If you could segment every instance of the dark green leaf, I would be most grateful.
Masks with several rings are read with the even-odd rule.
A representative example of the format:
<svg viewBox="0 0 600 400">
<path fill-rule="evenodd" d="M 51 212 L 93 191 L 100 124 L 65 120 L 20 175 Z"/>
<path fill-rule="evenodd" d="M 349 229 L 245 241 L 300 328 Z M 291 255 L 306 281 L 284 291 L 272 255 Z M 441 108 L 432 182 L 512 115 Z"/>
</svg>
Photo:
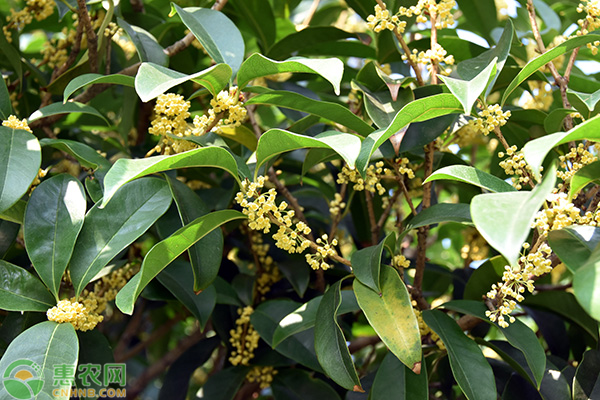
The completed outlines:
<svg viewBox="0 0 600 400">
<path fill-rule="evenodd" d="M 209 378 L 202 388 L 202 396 L 196 398 L 206 400 L 232 400 L 245 379 L 250 368 L 248 367 L 236 366 L 238 367 L 230 367 L 219 371 Z"/>
<path fill-rule="evenodd" d="M 587 312 L 593 318 L 600 321 L 600 257 L 592 257 L 583 265 L 577 269 L 573 277 L 573 292 L 579 303 Z"/>
<path fill-rule="evenodd" d="M 493 28 L 496 27 L 498 22 L 495 3 L 493 0 L 458 0 L 457 2 L 460 10 L 465 16 L 470 24 L 475 28 L 474 32 L 480 34 L 489 41 L 490 39 L 490 33 Z"/>
<path fill-rule="evenodd" d="M 392 352 L 388 352 L 379 367 L 371 388 L 369 394 L 369 400 L 387 400 L 391 399 L 400 400 L 425 399 L 429 398 L 428 387 L 427 370 L 423 369 L 419 375 L 412 372 L 409 368 L 402 364 Z"/>
<path fill-rule="evenodd" d="M 140 27 L 131 25 L 122 19 L 121 18 L 117 18 L 118 25 L 123 28 L 135 46 L 140 61 L 145 62 L 150 62 L 164 66 L 167 66 L 169 62 L 169 58 L 154 36 Z"/>
<path fill-rule="evenodd" d="M 467 300 L 481 300 L 484 295 L 489 291 L 492 285 L 499 282 L 507 264 L 506 260 L 501 256 L 496 256 L 489 259 L 479 266 L 472 274 L 466 284 L 463 297 Z"/>
<path fill-rule="evenodd" d="M 0 120 L 8 120 L 9 116 L 13 114 L 13 109 L 12 104 L 10 98 L 10 94 L 3 78 L 0 83 Z"/>
<path fill-rule="evenodd" d="M 28 123 L 47 117 L 54 115 L 78 113 L 87 114 L 95 116 L 102 119 L 107 125 L 110 125 L 109 121 L 99 112 L 91 106 L 76 102 L 61 103 L 53 103 L 38 110 L 31 114 L 28 119 Z"/>
<path fill-rule="evenodd" d="M 566 117 L 572 113 L 573 113 L 573 109 L 558 108 L 551 111 L 545 119 L 544 122 L 544 128 L 547 133 L 551 133 L 561 131 L 563 130 L 563 122 Z"/>
<path fill-rule="evenodd" d="M 582 362 L 578 365 L 573 385 L 573 400 L 591 400 L 600 397 L 600 351 L 593 349 L 585 351 Z"/>
<path fill-rule="evenodd" d="M 572 199 L 578 194 L 578 192 L 590 183 L 600 181 L 600 161 L 596 161 L 592 163 L 584 166 L 580 169 L 575 172 L 571 179 L 569 191 L 569 198 Z"/>
<path fill-rule="evenodd" d="M 471 216 L 469 206 L 468 204 L 440 203 L 432 206 L 420 212 L 409 220 L 404 231 L 403 230 L 402 235 L 406 235 L 410 230 L 429 225 L 445 222 L 471 223 Z"/>
<path fill-rule="evenodd" d="M 333 27 L 312 27 L 310 26 L 300 31 L 293 33 L 285 37 L 274 44 L 266 55 L 269 59 L 282 60 L 290 57 L 293 53 L 312 46 L 321 44 L 325 42 L 334 42 L 341 39 L 355 37 L 355 34 L 349 33 Z"/>
<path fill-rule="evenodd" d="M 389 126 L 400 109 L 415 99 L 412 90 L 408 89 L 398 89 L 398 92 L 394 92 L 395 100 L 389 90 L 381 91 L 375 93 L 371 91 L 366 87 L 355 81 L 352 81 L 352 88 L 355 90 L 361 90 L 364 95 L 364 100 L 365 108 L 369 117 L 374 122 L 377 127 L 382 128 Z"/>
<path fill-rule="evenodd" d="M 0 212 L 0 219 L 8 221 L 14 223 L 18 224 L 22 224 L 23 222 L 27 202 L 23 200 L 19 200 L 9 208 L 7 210 Z"/>
<path fill-rule="evenodd" d="M 134 78 L 127 75 L 115 74 L 111 75 L 91 74 L 84 74 L 75 78 L 65 87 L 63 95 L 63 103 L 66 103 L 70 96 L 79 89 L 89 85 L 102 83 L 109 84 L 114 84 L 132 87 L 134 86 Z"/>
<path fill-rule="evenodd" d="M 39 141 L 42 147 L 52 147 L 65 152 L 76 158 L 79 163 L 84 167 L 98 170 L 97 173 L 102 176 L 107 172 L 111 165 L 110 162 L 103 157 L 95 150 L 86 144 L 71 140 L 61 139 L 51 139 L 45 138 Z"/>
<path fill-rule="evenodd" d="M 376 246 L 370 246 L 357 251 L 352 254 L 351 261 L 355 277 L 364 285 L 376 292 L 381 292 L 380 281 L 380 274 L 381 260 L 385 246 L 393 257 L 395 251 L 396 241 L 395 233 L 391 233 Z"/>
<path fill-rule="evenodd" d="M 91 388 L 96 390 L 97 392 L 104 387 L 101 382 L 98 384 L 88 377 L 87 382 L 83 382 L 81 378 L 86 376 L 81 373 L 82 365 L 87 364 L 98 364 L 102 365 L 114 363 L 113 351 L 106 337 L 96 329 L 87 332 L 77 331 L 77 335 L 79 343 L 79 359 L 78 361 L 80 373 L 76 374 L 76 386 L 81 389 Z"/>
<path fill-rule="evenodd" d="M 268 0 L 236 0 L 231 3 L 237 8 L 240 15 L 243 16 L 244 20 L 250 27 L 255 34 L 263 52 L 266 52 L 275 41 L 276 37 L 276 22 L 271 5 Z M 238 84 L 241 88 L 243 85 L 238 82 Z"/>
<path fill-rule="evenodd" d="M 426 179 L 423 183 L 443 179 L 454 180 L 471 184 L 478 186 L 491 192 L 509 192 L 517 190 L 513 186 L 497 177 L 485 172 L 470 166 L 460 165 L 452 165 L 437 170 Z"/>
<path fill-rule="evenodd" d="M 9 263 L 0 259 L 0 309 L 11 311 L 34 311 L 45 312 L 56 304 L 55 300 L 42 283 L 38 279 L 25 269 Z"/>
<path fill-rule="evenodd" d="M 600 242 L 600 228 L 589 226 L 583 226 L 573 225 L 557 230 L 550 231 L 548 235 L 548 243 L 554 252 L 571 272 L 574 273 L 588 261 L 593 251 Z"/>
<path fill-rule="evenodd" d="M 315 399 L 340 400 L 339 396 L 334 389 L 323 381 L 312 377 L 308 372 L 298 369 L 287 369 L 279 372 L 275 377 L 271 386 L 275 400 L 300 400 Z"/>
</svg>

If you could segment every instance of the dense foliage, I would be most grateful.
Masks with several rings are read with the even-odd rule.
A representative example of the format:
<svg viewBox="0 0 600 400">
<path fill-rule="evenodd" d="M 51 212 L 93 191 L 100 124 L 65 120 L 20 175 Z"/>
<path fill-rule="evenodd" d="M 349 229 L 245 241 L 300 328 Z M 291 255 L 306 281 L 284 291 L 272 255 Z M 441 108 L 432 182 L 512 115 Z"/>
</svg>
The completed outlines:
<svg viewBox="0 0 600 400">
<path fill-rule="evenodd" d="M 540 399 L 599 399 L 600 244 L 600 86 L 598 64 L 600 1 L 596 0 L 176 0 L 9 0 L 0 3 L 3 28 L 0 37 L 0 287 L 1 398 L 15 398 L 10 385 L 22 385 L 32 398 L 67 398 L 70 387 L 101 389 L 105 383 L 81 378 L 85 366 L 127 363 L 127 398 L 192 399 Z M 23 358 L 37 365 L 26 377 L 9 375 Z"/>
</svg>

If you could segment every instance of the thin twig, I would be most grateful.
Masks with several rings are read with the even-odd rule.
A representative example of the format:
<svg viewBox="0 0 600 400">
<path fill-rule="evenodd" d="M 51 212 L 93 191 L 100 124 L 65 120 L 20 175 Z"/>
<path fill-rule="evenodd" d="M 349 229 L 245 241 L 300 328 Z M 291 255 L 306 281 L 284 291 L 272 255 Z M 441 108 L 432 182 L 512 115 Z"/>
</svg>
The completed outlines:
<svg viewBox="0 0 600 400">
<path fill-rule="evenodd" d="M 371 241 L 372 245 L 376 245 L 378 242 L 378 232 L 376 219 L 374 211 L 373 200 L 372 195 L 366 188 L 364 192 L 365 196 L 368 216 L 371 229 Z"/>
<path fill-rule="evenodd" d="M 78 6 L 78 13 L 80 22 L 83 26 L 86 32 L 89 56 L 90 71 L 95 74 L 98 70 L 98 47 L 97 49 L 98 39 L 96 33 L 93 28 L 89 14 L 88 14 L 86 2 L 85 0 L 77 0 Z"/>
</svg>

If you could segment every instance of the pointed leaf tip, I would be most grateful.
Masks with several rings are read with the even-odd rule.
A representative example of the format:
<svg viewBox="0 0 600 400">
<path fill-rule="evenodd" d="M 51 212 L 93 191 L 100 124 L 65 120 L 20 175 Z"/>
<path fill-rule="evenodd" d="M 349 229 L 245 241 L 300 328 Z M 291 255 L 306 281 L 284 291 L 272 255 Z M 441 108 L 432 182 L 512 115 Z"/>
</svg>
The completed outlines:
<svg viewBox="0 0 600 400">
<path fill-rule="evenodd" d="M 365 391 L 361 386 L 357 385 L 356 385 L 353 387 L 353 391 L 356 392 L 365 393 Z"/>
<path fill-rule="evenodd" d="M 415 374 L 419 375 L 421 374 L 421 370 L 422 364 L 421 362 L 418 362 L 413 365 L 412 370 Z"/>
</svg>

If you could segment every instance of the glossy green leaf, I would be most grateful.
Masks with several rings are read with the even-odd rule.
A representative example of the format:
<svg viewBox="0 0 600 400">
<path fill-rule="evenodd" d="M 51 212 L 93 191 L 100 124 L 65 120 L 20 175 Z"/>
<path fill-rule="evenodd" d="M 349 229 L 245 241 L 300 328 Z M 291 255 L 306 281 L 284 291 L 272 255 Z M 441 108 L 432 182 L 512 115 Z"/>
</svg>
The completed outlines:
<svg viewBox="0 0 600 400">
<path fill-rule="evenodd" d="M 558 108 L 551 111 L 545 119 L 544 122 L 544 127 L 545 131 L 549 133 L 554 132 L 563 131 L 563 122 L 566 117 L 572 113 L 573 113 L 573 109 Z"/>
<path fill-rule="evenodd" d="M 373 128 L 361 119 L 355 115 L 347 108 L 337 103 L 315 100 L 293 92 L 262 89 L 261 93 L 251 98 L 245 103 L 246 105 L 257 104 L 264 104 L 287 108 L 312 114 L 343 125 L 363 136 L 373 132 Z"/>
<path fill-rule="evenodd" d="M 122 28 L 129 37 L 135 46 L 140 61 L 145 62 L 150 62 L 161 65 L 166 66 L 169 64 L 169 58 L 154 36 L 147 31 L 137 26 L 131 25 L 122 19 L 121 18 L 117 18 L 118 25 Z"/>
<path fill-rule="evenodd" d="M 280 371 L 275 375 L 271 387 L 275 400 L 290 400 L 315 399 L 340 400 L 339 396 L 333 388 L 320 379 L 313 378 L 309 372 L 299 369 L 286 369 Z"/>
<path fill-rule="evenodd" d="M 391 233 L 377 245 L 364 248 L 353 253 L 351 259 L 352 266 L 355 277 L 364 285 L 376 292 L 381 292 L 380 278 L 381 260 L 384 247 L 388 249 L 389 254 L 393 256 L 395 252 L 396 242 L 396 238 L 395 233 Z"/>
<path fill-rule="evenodd" d="M 347 389 L 355 391 L 362 391 L 362 387 L 340 327 L 336 319 L 337 311 L 341 303 L 341 296 L 340 291 L 342 279 L 330 286 L 323 296 L 322 300 L 317 311 L 317 319 L 319 323 L 315 325 L 315 348 L 318 360 L 326 374 L 339 385 Z"/>
<path fill-rule="evenodd" d="M 92 74 L 83 74 L 71 80 L 64 90 L 63 97 L 63 103 L 66 103 L 70 96 L 79 89 L 92 84 L 113 84 L 131 87 L 134 87 L 134 78 L 128 75 L 114 74 L 110 75 Z"/>
<path fill-rule="evenodd" d="M 250 368 L 251 367 L 237 366 L 223 369 L 210 376 L 202 388 L 202 395 L 197 397 L 197 399 L 208 400 L 233 400 L 240 387 L 245 380 Z"/>
<path fill-rule="evenodd" d="M 0 84 L 0 120 L 8 120 L 9 116 L 13 114 L 13 109 L 8 90 L 6 83 L 3 78 Z"/>
<path fill-rule="evenodd" d="M 191 7 L 183 9 L 176 4 L 172 3 L 172 5 L 179 15 L 182 21 L 190 30 L 202 45 L 207 52 L 217 64 L 222 63 L 228 64 L 231 67 L 234 77 L 243 61 L 245 48 L 243 39 L 238 29 L 232 21 L 223 13 L 212 9 Z"/>
<path fill-rule="evenodd" d="M 447 86 L 451 93 L 455 95 L 462 105 L 465 114 L 470 115 L 473 106 L 477 99 L 486 89 L 492 75 L 496 75 L 496 66 L 497 58 L 495 58 L 477 75 L 469 80 L 463 80 L 454 78 L 447 76 L 439 75 L 439 79 Z"/>
<path fill-rule="evenodd" d="M 425 183 L 436 180 L 453 180 L 471 184 L 482 188 L 494 193 L 499 192 L 509 192 L 517 190 L 512 185 L 497 177 L 473 167 L 464 165 L 453 165 L 441 168 L 433 172 L 423 183 Z"/>
<path fill-rule="evenodd" d="M 102 119 L 107 125 L 110 125 L 109 121 L 98 111 L 94 108 L 85 104 L 72 101 L 65 103 L 54 103 L 44 107 L 32 113 L 28 119 L 28 123 L 31 123 L 37 120 L 54 115 L 78 113 L 92 115 Z"/>
<path fill-rule="evenodd" d="M 408 104 L 399 111 L 391 124 L 385 129 L 378 130 L 370 134 L 365 139 L 362 144 L 361 151 L 356 164 L 359 171 L 364 174 L 368 166 L 368 163 L 374 151 L 393 135 L 412 122 L 416 122 L 425 121 L 436 117 L 453 113 L 458 113 L 462 112 L 462 105 L 454 95 L 450 94 L 438 94 L 416 100 Z"/>
<path fill-rule="evenodd" d="M 78 365 L 89 364 L 98 364 L 103 365 L 115 362 L 113 354 L 113 350 L 107 338 L 97 328 L 89 331 L 76 331 L 79 344 L 79 352 Z M 76 374 L 76 381 L 75 383 L 78 388 L 91 388 L 96 390 L 97 392 L 104 387 L 102 382 L 95 382 L 87 377 L 83 374 Z"/>
<path fill-rule="evenodd" d="M 22 82 L 23 76 L 23 68 L 21 56 L 19 52 L 12 44 L 8 42 L 3 30 L 0 34 L 0 51 L 4 54 L 5 58 L 11 65 L 16 73 L 18 78 L 20 82 Z M 22 83 L 21 83 L 19 87 L 22 87 Z"/>
<path fill-rule="evenodd" d="M 429 398 L 428 382 L 426 369 L 422 369 L 420 374 L 415 374 L 399 360 L 392 352 L 388 352 L 378 368 L 373 384 L 369 392 L 369 400 L 386 400 L 390 399 L 401 400 L 424 399 Z"/>
<path fill-rule="evenodd" d="M 315 351 L 315 337 L 312 329 L 297 333 L 287 338 L 274 347 L 272 341 L 273 335 L 280 320 L 298 307 L 298 303 L 285 299 L 268 300 L 262 303 L 255 309 L 250 318 L 252 324 L 261 337 L 268 345 L 272 347 L 279 353 L 315 371 L 322 372 Z"/>
<path fill-rule="evenodd" d="M 234 220 L 243 219 L 247 217 L 240 212 L 233 210 L 221 210 L 203 216 L 195 220 L 179 229 L 169 237 L 154 245 L 146 255 L 144 259 L 139 273 L 134 276 L 121 290 L 118 294 L 116 300 L 116 306 L 124 313 L 130 315 L 133 311 L 134 305 L 137 298 L 146 285 L 169 264 L 190 247 L 201 239 L 213 230 L 226 223 Z"/>
<path fill-rule="evenodd" d="M 38 274 L 57 300 L 61 281 L 73 251 L 77 237 L 83 225 L 86 212 L 87 203 L 83 185 L 71 175 L 65 174 L 60 174 L 42 182 L 32 194 L 28 203 L 24 223 L 24 239 L 29 257 Z"/>
<path fill-rule="evenodd" d="M 458 325 L 452 318 L 437 310 L 424 310 L 422 315 L 425 322 L 441 339 L 447 350 L 453 375 L 468 400 L 493 400 L 497 399 L 495 380 L 490 364 L 486 360 L 477 344 L 463 333 Z"/>
<path fill-rule="evenodd" d="M 56 301 L 39 279 L 23 268 L 9 263 L 0 259 L 0 309 L 11 311 L 34 311 L 45 312 L 56 304 Z"/>
<path fill-rule="evenodd" d="M 71 383 L 68 379 L 54 381 L 55 367 L 64 364 L 65 378 L 74 379 L 78 358 L 79 348 L 78 340 L 75 330 L 71 324 L 59 324 L 50 321 L 46 321 L 33 326 L 22 333 L 10 343 L 0 362 L 0 368 L 6 376 L 0 389 L 0 399 L 15 399 L 6 391 L 9 384 L 11 393 L 34 394 L 22 399 L 49 399 L 68 400 L 69 396 L 61 395 L 61 392 L 70 393 Z M 22 379 L 14 375 L 21 371 L 27 372 L 32 376 L 24 384 Z M 53 391 L 57 391 L 58 396 L 53 395 Z"/>
<path fill-rule="evenodd" d="M 573 383 L 573 400 L 591 400 L 600 397 L 600 350 L 590 349 L 584 353 L 582 360 L 578 366 Z"/>
<path fill-rule="evenodd" d="M 584 166 L 580 169 L 575 172 L 571 179 L 569 191 L 569 198 L 573 199 L 579 192 L 582 189 L 590 183 L 595 182 L 597 183 L 600 182 L 600 161 L 596 161 L 592 163 Z"/>
<path fill-rule="evenodd" d="M 573 225 L 557 230 L 550 231 L 548 235 L 548 243 L 554 252 L 571 272 L 574 273 L 588 261 L 593 251 L 600 243 L 600 228 L 592 226 L 583 226 Z"/>
<path fill-rule="evenodd" d="M 196 294 L 193 286 L 194 278 L 189 264 L 181 261 L 175 261 L 157 275 L 157 279 L 163 285 L 194 315 L 198 321 L 201 329 L 205 326 L 216 304 L 216 289 L 212 285 L 201 291 L 200 293 Z"/>
<path fill-rule="evenodd" d="M 27 202 L 23 200 L 19 200 L 8 209 L 0 213 L 0 219 L 14 223 L 18 224 L 22 224 L 24 219 L 25 210 Z"/>
<path fill-rule="evenodd" d="M 317 311 L 323 296 L 319 296 L 312 299 L 281 319 L 273 333 L 272 346 L 275 348 L 284 340 L 297 333 L 302 332 L 314 327 L 316 322 Z M 359 307 L 353 291 L 347 290 L 341 291 L 341 304 L 337 311 L 337 315 L 341 315 L 346 313 L 358 311 Z"/>
<path fill-rule="evenodd" d="M 171 169 L 201 167 L 214 167 L 223 169 L 228 172 L 239 182 L 236 162 L 228 151 L 219 147 L 205 147 L 173 155 L 151 157 L 140 159 L 118 159 L 105 176 L 104 182 L 105 190 L 103 202 L 101 207 L 105 207 L 118 190 L 125 184 L 137 178 Z"/>
<path fill-rule="evenodd" d="M 331 26 L 310 26 L 300 31 L 293 32 L 277 42 L 271 47 L 266 56 L 272 59 L 279 60 L 287 59 L 295 53 L 300 53 L 304 49 L 325 43 L 331 43 L 343 39 L 356 37 L 356 35 Z"/>
<path fill-rule="evenodd" d="M 476 300 L 480 301 L 483 297 L 490 289 L 491 286 L 499 282 L 507 264 L 506 260 L 500 255 L 490 258 L 478 267 L 471 275 L 465 286 L 463 297 L 466 300 Z"/>
<path fill-rule="evenodd" d="M 277 26 L 271 5 L 269 0 L 236 0 L 232 2 L 233 6 L 237 8 L 239 14 L 244 17 L 244 21 L 252 29 L 263 52 L 266 52 L 276 40 Z"/>
<path fill-rule="evenodd" d="M 554 187 L 556 179 L 556 166 L 552 165 L 541 184 L 538 184 L 531 192 L 516 192 L 483 194 L 473 197 L 471 204 L 471 214 L 473 222 L 480 233 L 490 245 L 500 252 L 508 261 L 512 265 L 516 265 L 523 244 L 528 237 L 531 225 L 537 213 Z"/>
<path fill-rule="evenodd" d="M 506 338 L 510 344 L 522 352 L 533 375 L 533 384 L 539 388 L 543 378 L 546 367 L 546 357 L 545 352 L 536 335 L 530 328 L 518 319 L 517 319 L 506 328 L 499 327 L 496 323 L 492 323 L 485 315 L 487 308 L 481 301 L 465 300 L 454 300 L 441 305 L 446 309 L 456 311 L 475 316 L 488 323 L 497 327 Z"/>
<path fill-rule="evenodd" d="M 570 141 L 583 140 L 600 140 L 600 116 L 597 116 L 578 125 L 567 132 L 559 132 L 541 137 L 528 142 L 522 149 L 525 159 L 532 169 L 535 175 L 539 175 L 539 170 L 547 154 L 555 147 L 559 145 Z"/>
<path fill-rule="evenodd" d="M 238 73 L 238 84 L 240 88 L 244 88 L 251 80 L 258 78 L 281 73 L 306 73 L 319 75 L 331 83 L 336 94 L 339 95 L 340 91 L 340 86 L 344 70 L 344 66 L 343 62 L 336 58 L 315 59 L 300 57 L 296 57 L 283 61 L 278 61 L 272 60 L 260 54 L 255 53 L 245 60 Z"/>
<path fill-rule="evenodd" d="M 406 224 L 406 229 L 402 232 L 402 236 L 406 235 L 410 230 L 429 225 L 436 224 L 443 222 L 455 222 L 468 224 L 472 223 L 470 209 L 468 204 L 442 203 L 438 203 L 420 212 L 415 216 L 410 218 Z"/>
<path fill-rule="evenodd" d="M 188 249 L 188 253 L 191 264 L 191 271 L 193 279 L 193 291 L 196 292 L 206 289 L 213 282 L 217 275 L 220 267 L 223 254 L 223 235 L 221 230 L 214 230 Z M 188 186 L 176 179 L 167 177 L 170 189 L 178 209 L 180 218 L 183 225 L 190 223 L 194 220 L 209 213 L 210 209 L 201 198 L 194 193 Z"/>
<path fill-rule="evenodd" d="M 474 29 L 474 33 L 478 33 L 487 40 L 490 41 L 490 34 L 492 29 L 497 26 L 498 21 L 495 3 L 492 1 L 487 0 L 483 1 L 479 0 L 458 0 L 457 2 L 460 9 Z"/>
<path fill-rule="evenodd" d="M 166 92 L 171 88 L 191 80 L 205 87 L 214 97 L 226 87 L 231 78 L 232 72 L 231 67 L 226 64 L 218 64 L 196 73 L 188 75 L 170 69 L 157 64 L 149 63 L 142 63 L 135 77 L 135 88 L 140 98 L 143 102 L 147 102 Z"/>
<path fill-rule="evenodd" d="M 584 104 L 587 110 L 577 110 L 585 116 L 586 114 L 588 115 L 593 111 L 600 100 L 600 89 L 592 93 L 586 93 L 578 92 L 567 88 L 567 94 L 570 101 L 574 104 L 573 98 Z"/>
<path fill-rule="evenodd" d="M 107 159 L 103 157 L 93 148 L 83 143 L 77 141 L 64 139 L 51 139 L 45 138 L 39 141 L 42 147 L 52 147 L 65 152 L 77 159 L 78 162 L 84 167 L 96 170 L 98 174 L 103 176 L 110 167 L 111 165 Z"/>
<path fill-rule="evenodd" d="M 2 126 L 0 126 L 0 212 L 7 210 L 21 198 L 28 190 L 32 182 L 37 176 L 41 162 L 41 150 L 40 145 L 36 137 L 32 134 L 23 130 L 17 130 Z"/>
<path fill-rule="evenodd" d="M 422 356 L 421 347 L 421 339 L 418 322 L 412 308 L 411 298 L 406 287 L 397 272 L 391 267 L 383 266 L 381 270 L 381 291 L 377 292 L 362 284 L 358 279 L 354 280 L 353 288 L 357 298 L 358 303 L 370 324 L 391 352 L 405 365 L 415 373 L 420 373 Z"/>
<path fill-rule="evenodd" d="M 505 90 L 500 104 L 503 105 L 514 90 L 530 76 L 549 62 L 562 55 L 576 48 L 598 40 L 600 40 L 600 35 L 588 34 L 589 35 L 577 36 L 566 41 L 528 62 L 521 70 Z"/>
<path fill-rule="evenodd" d="M 385 91 L 373 92 L 363 85 L 355 81 L 351 82 L 353 90 L 361 90 L 364 96 L 363 99 L 366 111 L 369 117 L 377 127 L 384 128 L 391 124 L 398 111 L 415 99 L 411 88 L 402 89 L 398 88 L 394 94 L 396 98 L 395 100 L 387 87 Z M 390 84 L 393 87 L 398 85 Z"/>
<path fill-rule="evenodd" d="M 589 261 L 577 269 L 573 277 L 573 292 L 579 303 L 586 311 L 590 316 L 597 320 L 600 320 L 600 259 L 597 257 L 592 257 Z"/>
<path fill-rule="evenodd" d="M 340 132 L 332 131 L 323 132 L 315 137 L 306 136 L 278 129 L 270 129 L 261 136 L 258 142 L 256 153 L 256 172 L 264 164 L 271 159 L 282 153 L 294 150 L 308 148 L 320 148 L 331 149 L 335 151 L 352 167 L 360 149 L 360 139 L 353 135 Z"/>
<path fill-rule="evenodd" d="M 171 195 L 167 182 L 154 178 L 145 178 L 125 185 L 115 196 L 112 203 L 101 209 L 97 203 L 87 214 L 82 228 L 76 243 L 69 266 L 70 274 L 77 297 L 87 284 L 122 250 L 128 246 L 145 232 L 169 207 L 171 203 Z"/>
</svg>

